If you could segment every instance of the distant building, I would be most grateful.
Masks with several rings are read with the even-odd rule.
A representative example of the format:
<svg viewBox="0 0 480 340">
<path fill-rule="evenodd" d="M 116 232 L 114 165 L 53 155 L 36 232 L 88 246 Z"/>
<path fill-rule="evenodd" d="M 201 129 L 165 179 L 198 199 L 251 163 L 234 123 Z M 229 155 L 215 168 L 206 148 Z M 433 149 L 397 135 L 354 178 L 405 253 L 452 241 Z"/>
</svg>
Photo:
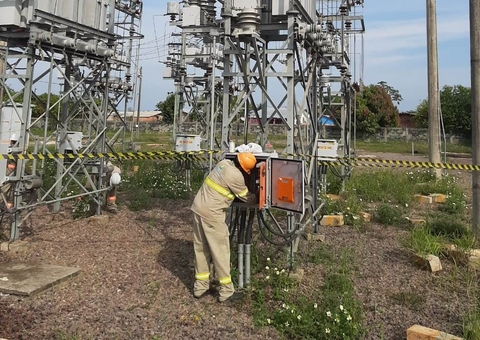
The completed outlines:
<svg viewBox="0 0 480 340">
<path fill-rule="evenodd" d="M 416 124 L 415 119 L 416 115 L 416 111 L 412 110 L 408 111 L 402 112 L 399 113 L 399 126 L 405 128 L 416 128 Z"/>
<path fill-rule="evenodd" d="M 127 111 L 126 114 L 126 120 L 128 121 L 132 121 L 136 122 L 138 116 L 138 118 L 140 123 L 146 123 L 144 122 L 153 123 L 162 121 L 162 116 L 160 111 L 140 111 L 139 113 L 136 111 Z M 118 116 L 112 114 L 109 118 L 108 120 L 113 121 L 118 121 L 120 120 Z M 123 112 L 119 112 L 119 113 L 122 118 L 124 117 L 124 113 Z"/>
</svg>

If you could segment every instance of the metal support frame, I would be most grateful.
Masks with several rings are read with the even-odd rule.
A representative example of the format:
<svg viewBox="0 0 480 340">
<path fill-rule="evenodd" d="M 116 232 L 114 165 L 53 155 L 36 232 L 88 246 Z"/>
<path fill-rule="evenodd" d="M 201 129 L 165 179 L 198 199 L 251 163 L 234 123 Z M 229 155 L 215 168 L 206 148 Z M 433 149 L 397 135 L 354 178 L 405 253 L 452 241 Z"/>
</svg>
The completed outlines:
<svg viewBox="0 0 480 340">
<path fill-rule="evenodd" d="M 307 160 L 307 175 L 305 179 L 307 212 L 303 215 L 287 213 L 285 229 L 280 228 L 290 241 L 290 258 L 298 247 L 299 236 L 311 225 L 314 232 L 318 232 L 318 217 L 324 204 L 320 194 L 326 192 L 326 167 L 317 163 L 317 146 L 319 139 L 325 138 L 325 129 L 319 122 L 324 115 L 330 115 L 341 131 L 338 141 L 341 151 L 340 157 L 352 157 L 351 134 L 355 129 L 355 97 L 354 82 L 362 83 L 361 79 L 352 78 L 351 67 L 357 62 L 355 54 L 356 37 L 365 31 L 363 16 L 356 10 L 364 1 L 330 0 L 315 1 L 318 16 L 310 17 L 308 9 L 303 7 L 299 1 L 279 1 L 287 8 L 284 15 L 273 19 L 271 2 L 257 1 L 257 7 L 244 10 L 233 0 L 221 1 L 221 20 L 217 20 L 214 25 L 205 22 L 195 26 L 185 26 L 181 17 L 177 22 L 175 12 L 172 18 L 172 25 L 181 28 L 182 43 L 172 45 L 171 57 L 179 54 L 177 61 L 166 64 L 174 69 L 176 92 L 176 128 L 184 117 L 180 112 L 189 89 L 185 77 L 188 68 L 186 42 L 195 37 L 199 40 L 209 34 L 211 29 L 220 30 L 221 43 L 223 49 L 222 95 L 220 143 L 214 143 L 212 139 L 217 138 L 214 110 L 208 119 L 197 116 L 210 149 L 228 151 L 230 141 L 239 135 L 238 128 L 243 125 L 244 135 L 243 143 L 256 142 L 265 147 L 269 134 L 269 122 L 278 117 L 283 123 L 286 133 L 286 146 L 282 153 L 291 158 L 302 157 Z M 259 133 L 253 141 L 247 139 L 249 117 L 256 118 Z M 208 87 L 205 82 L 202 93 L 213 106 L 217 95 L 216 87 L 208 94 Z M 345 179 L 351 172 L 350 168 L 343 167 L 338 175 Z M 207 10 L 197 0 L 189 0 L 188 5 Z M 192 110 L 198 112 L 202 106 L 190 100 L 193 105 Z M 212 66 L 215 58 L 206 58 Z M 174 131 L 182 131 L 180 126 Z M 214 70 L 207 75 L 216 74 Z"/>
<path fill-rule="evenodd" d="M 1 62 L 5 69 L 0 78 L 0 87 L 7 96 L 5 103 L 0 101 L 0 109 L 5 104 L 13 105 L 21 121 L 20 139 L 16 150 L 21 153 L 34 150 L 45 155 L 56 153 L 98 153 L 115 150 L 119 146 L 124 149 L 126 128 L 126 110 L 133 88 L 131 64 L 133 47 L 142 37 L 139 31 L 142 11 L 142 0 L 112 0 L 109 4 L 108 22 L 104 31 L 63 18 L 43 10 L 34 9 L 34 18 L 21 30 L 9 27 L 0 30 L 0 40 L 6 42 Z M 54 212 L 58 212 L 62 201 L 87 195 L 96 207 L 96 213 L 100 214 L 103 193 L 108 189 L 108 185 L 102 182 L 104 159 L 81 159 L 69 160 L 53 157 L 47 160 L 18 161 L 16 173 L 8 178 L 15 188 L 13 214 L 10 236 L 11 241 L 19 237 L 23 211 L 28 211 L 41 204 L 52 204 Z M 120 128 L 111 136 L 107 136 L 107 118 L 116 116 Z M 69 139 L 70 131 L 81 131 L 83 137 L 80 146 Z M 60 95 L 55 95 L 55 73 L 59 74 L 62 81 Z M 36 109 L 38 116 L 32 117 L 31 105 L 33 97 L 40 105 Z M 46 95 L 41 97 L 35 92 L 38 85 Z M 54 179 L 48 177 L 52 166 L 56 168 Z M 16 103 L 21 99 L 22 110 Z M 37 195 L 31 195 L 30 191 L 37 191 Z"/>
</svg>

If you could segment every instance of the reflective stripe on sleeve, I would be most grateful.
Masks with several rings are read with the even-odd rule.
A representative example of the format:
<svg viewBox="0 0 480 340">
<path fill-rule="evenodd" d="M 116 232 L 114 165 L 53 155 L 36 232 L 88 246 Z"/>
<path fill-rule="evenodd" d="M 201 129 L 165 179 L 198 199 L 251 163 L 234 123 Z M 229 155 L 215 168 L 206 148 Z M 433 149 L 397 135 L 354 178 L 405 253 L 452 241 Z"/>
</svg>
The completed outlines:
<svg viewBox="0 0 480 340">
<path fill-rule="evenodd" d="M 238 194 L 237 196 L 239 197 L 243 197 L 242 198 L 247 196 L 249 191 L 248 188 Z"/>
<path fill-rule="evenodd" d="M 208 272 L 204 273 L 199 273 L 195 275 L 196 280 L 202 281 L 206 281 L 209 280 L 210 273 Z"/>
<path fill-rule="evenodd" d="M 232 200 L 234 199 L 234 195 L 228 190 L 220 185 L 216 183 L 208 177 L 205 180 L 205 184 L 220 194 Z"/>
<path fill-rule="evenodd" d="M 231 276 L 230 276 L 223 278 L 219 279 L 220 284 L 224 285 L 229 284 L 233 281 L 231 281 Z"/>
</svg>

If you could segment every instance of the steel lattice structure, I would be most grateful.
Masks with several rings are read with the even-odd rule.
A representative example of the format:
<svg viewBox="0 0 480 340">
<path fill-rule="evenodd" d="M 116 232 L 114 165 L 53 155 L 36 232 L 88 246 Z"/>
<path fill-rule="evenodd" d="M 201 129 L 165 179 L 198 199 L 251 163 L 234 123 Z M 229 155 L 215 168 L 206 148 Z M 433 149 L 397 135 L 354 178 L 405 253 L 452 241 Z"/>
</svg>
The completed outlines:
<svg viewBox="0 0 480 340">
<path fill-rule="evenodd" d="M 53 0 L 41 2 L 24 0 L 0 1 L 0 40 L 2 44 L 0 88 L 7 98 L 0 105 L 2 112 L 12 112 L 8 126 L 2 125 L 0 133 L 2 154 L 9 152 L 24 153 L 28 150 L 44 154 L 55 153 L 95 153 L 113 150 L 115 143 L 124 145 L 127 126 L 125 121 L 128 102 L 134 85 L 131 66 L 135 42 L 142 37 L 139 30 L 142 12 L 142 0 L 63 1 Z M 96 212 L 100 214 L 101 194 L 108 188 L 101 182 L 105 164 L 104 160 L 72 160 L 56 159 L 51 162 L 35 160 L 31 161 L 19 160 L 15 172 L 6 177 L 4 163 L 0 164 L 0 176 L 3 184 L 14 184 L 13 219 L 10 236 L 12 240 L 18 238 L 22 220 L 21 213 L 39 204 L 53 203 L 54 212 L 60 210 L 60 202 L 74 197 L 88 195 L 98 207 Z M 107 118 L 112 115 L 118 116 L 122 127 L 112 135 L 107 136 Z M 8 144 L 12 133 L 18 137 L 18 143 L 11 148 Z M 32 116 L 32 99 L 39 104 L 37 115 Z M 55 95 L 56 74 L 60 80 L 60 95 Z M 47 96 L 38 96 L 36 86 L 44 88 Z M 49 178 L 48 166 L 56 169 L 54 178 Z M 74 193 L 70 191 L 73 185 L 78 190 Z"/>
<path fill-rule="evenodd" d="M 194 113 L 202 128 L 198 133 L 204 142 L 203 148 L 228 151 L 229 141 L 239 134 L 238 126 L 245 127 L 250 117 L 254 117 L 258 123 L 259 134 L 254 141 L 265 147 L 269 134 L 269 123 L 275 118 L 280 118 L 286 130 L 286 141 L 285 154 L 308 156 L 305 203 L 308 211 L 303 215 L 288 213 L 288 233 L 302 225 L 300 231 L 309 224 L 317 226 L 317 217 L 322 206 L 317 194 L 326 188 L 326 167 L 318 165 L 316 161 L 318 142 L 327 137 L 321 123 L 323 115 L 333 119 L 341 130 L 338 142 L 340 156 L 350 157 L 352 153 L 351 142 L 355 124 L 355 94 L 362 81 L 362 54 L 363 35 L 365 28 L 362 12 L 363 0 L 296 0 L 290 1 L 250 0 L 246 1 L 234 0 L 217 1 L 213 0 L 190 0 L 181 7 L 178 3 L 169 3 L 167 13 L 171 18 L 171 25 L 179 27 L 181 41 L 172 42 L 169 59 L 167 63 L 168 77 L 174 79 L 176 98 L 174 135 L 187 132 L 182 124 Z M 192 76 L 188 73 L 194 71 L 198 67 L 205 73 L 201 76 Z M 343 167 L 341 176 L 346 176 L 351 169 Z M 196 94 L 191 91 L 195 86 L 198 90 Z M 189 111 L 184 115 L 186 105 Z"/>
</svg>

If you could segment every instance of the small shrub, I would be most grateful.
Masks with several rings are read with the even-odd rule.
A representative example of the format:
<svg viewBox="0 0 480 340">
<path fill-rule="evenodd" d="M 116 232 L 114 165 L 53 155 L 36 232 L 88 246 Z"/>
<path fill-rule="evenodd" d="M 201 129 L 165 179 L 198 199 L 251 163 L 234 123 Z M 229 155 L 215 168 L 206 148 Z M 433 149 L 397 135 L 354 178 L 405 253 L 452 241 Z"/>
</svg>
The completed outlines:
<svg viewBox="0 0 480 340">
<path fill-rule="evenodd" d="M 375 213 L 375 217 L 380 224 L 396 226 L 405 225 L 408 223 L 408 219 L 403 216 L 403 208 L 384 203 L 381 203 L 376 209 Z"/>
<path fill-rule="evenodd" d="M 439 210 L 444 212 L 448 214 L 462 215 L 465 213 L 466 207 L 466 203 L 464 198 L 462 194 L 455 193 L 448 196 L 447 196 L 446 200 L 444 204 L 440 205 Z"/>
<path fill-rule="evenodd" d="M 458 216 L 446 214 L 438 214 L 433 217 L 428 221 L 428 225 L 430 232 L 434 235 L 442 236 L 447 238 L 451 240 L 465 237 L 469 237 L 471 233 L 469 229 L 465 224 Z"/>
<path fill-rule="evenodd" d="M 90 202 L 88 198 L 89 197 L 79 197 L 74 201 L 72 211 L 72 215 L 74 219 L 83 218 L 85 218 L 93 215 L 94 212 L 92 211 Z"/>
</svg>

